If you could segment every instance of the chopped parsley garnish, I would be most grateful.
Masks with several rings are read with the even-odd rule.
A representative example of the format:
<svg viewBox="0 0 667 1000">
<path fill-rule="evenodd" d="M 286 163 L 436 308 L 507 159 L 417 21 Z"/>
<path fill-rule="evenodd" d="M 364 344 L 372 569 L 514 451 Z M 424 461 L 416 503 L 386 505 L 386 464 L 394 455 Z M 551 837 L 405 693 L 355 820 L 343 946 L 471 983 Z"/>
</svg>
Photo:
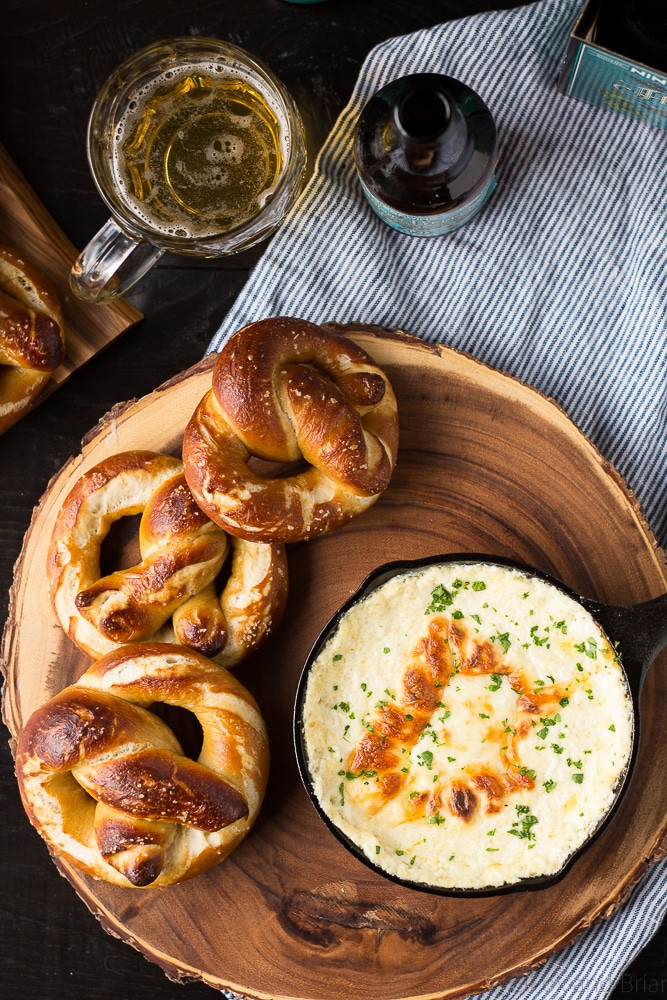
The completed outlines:
<svg viewBox="0 0 667 1000">
<path fill-rule="evenodd" d="M 443 584 L 439 584 L 431 591 L 431 602 L 425 610 L 425 614 L 437 612 L 443 612 L 445 609 L 453 604 L 453 598 L 451 593 L 445 588 Z"/>
<path fill-rule="evenodd" d="M 597 659 L 597 650 L 598 648 L 596 639 L 590 637 L 579 644 L 575 644 L 574 648 L 580 652 L 584 653 L 588 657 L 592 659 Z"/>
<path fill-rule="evenodd" d="M 534 645 L 541 646 L 547 644 L 549 639 L 549 635 L 546 635 L 542 638 L 538 638 L 537 633 L 539 626 L 535 626 L 531 627 L 530 634 L 531 632 L 531 638 Z"/>
<path fill-rule="evenodd" d="M 556 783 L 553 779 L 549 779 L 543 783 L 543 786 L 548 794 L 554 789 Z"/>
<path fill-rule="evenodd" d="M 482 581 L 472 581 L 472 591 L 482 591 L 486 589 L 486 584 Z"/>
<path fill-rule="evenodd" d="M 518 819 L 512 824 L 512 828 L 506 832 L 523 839 L 535 840 L 535 833 L 533 829 L 534 825 L 538 823 L 537 817 L 530 813 L 529 805 L 517 805 L 516 808 Z"/>
<path fill-rule="evenodd" d="M 333 656 L 333 662 L 336 662 L 342 660 L 343 656 L 342 654 L 338 653 Z"/>
<path fill-rule="evenodd" d="M 556 713 L 553 717 L 540 717 L 539 721 L 544 726 L 549 727 L 554 726 L 561 722 L 561 718 L 560 713 Z"/>
<path fill-rule="evenodd" d="M 501 686 L 502 682 L 502 675 L 495 673 L 490 674 L 491 684 L 487 685 L 487 690 L 494 692 L 498 690 Z"/>
<path fill-rule="evenodd" d="M 426 766 L 427 770 L 431 770 L 433 761 L 433 752 L 426 750 L 416 756 L 420 765 Z"/>
<path fill-rule="evenodd" d="M 579 772 L 575 773 L 574 772 L 571 776 L 573 781 L 579 784 L 583 782 L 584 777 L 583 773 Z"/>
<path fill-rule="evenodd" d="M 365 777 L 369 778 L 377 775 L 377 770 L 366 770 L 362 769 L 361 771 L 355 772 L 343 770 L 339 770 L 338 775 L 341 776 L 345 776 L 346 780 L 350 781 L 359 778 Z"/>
<path fill-rule="evenodd" d="M 511 645 L 511 642 L 509 638 L 509 632 L 499 633 L 497 632 L 495 636 L 491 636 L 491 641 L 496 643 L 496 641 L 500 644 L 502 648 L 504 653 L 507 653 Z"/>
</svg>

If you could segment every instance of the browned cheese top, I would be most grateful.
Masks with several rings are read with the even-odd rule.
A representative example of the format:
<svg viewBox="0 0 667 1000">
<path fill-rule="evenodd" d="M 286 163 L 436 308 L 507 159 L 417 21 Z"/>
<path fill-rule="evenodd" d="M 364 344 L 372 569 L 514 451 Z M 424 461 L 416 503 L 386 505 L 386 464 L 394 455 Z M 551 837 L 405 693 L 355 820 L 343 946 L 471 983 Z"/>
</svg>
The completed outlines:
<svg viewBox="0 0 667 1000">
<path fill-rule="evenodd" d="M 481 888 L 557 872 L 597 826 L 612 802 L 614 789 L 627 764 L 632 742 L 632 711 L 623 675 L 613 648 L 589 614 L 557 587 L 503 566 L 483 564 L 441 564 L 394 578 L 350 609 L 312 667 L 304 707 L 304 730 L 315 795 L 326 816 L 376 864 L 401 878 L 452 888 Z"/>
</svg>

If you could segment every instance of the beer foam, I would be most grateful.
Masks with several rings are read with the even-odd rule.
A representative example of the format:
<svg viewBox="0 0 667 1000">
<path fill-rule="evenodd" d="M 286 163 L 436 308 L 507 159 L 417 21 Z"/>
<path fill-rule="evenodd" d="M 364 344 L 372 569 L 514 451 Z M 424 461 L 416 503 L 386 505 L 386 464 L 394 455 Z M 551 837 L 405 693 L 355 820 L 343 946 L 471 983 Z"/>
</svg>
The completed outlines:
<svg viewBox="0 0 667 1000">
<path fill-rule="evenodd" d="M 205 153 L 206 159 L 213 163 L 222 162 L 239 163 L 243 156 L 245 148 L 244 143 L 234 136 L 230 134 L 226 134 L 220 136 L 210 144 Z"/>
<path fill-rule="evenodd" d="M 184 207 L 182 216 L 169 222 L 159 220 L 144 203 L 129 190 L 127 183 L 128 165 L 122 147 L 145 113 L 150 101 L 164 88 L 173 88 L 181 81 L 192 75 L 208 77 L 215 81 L 234 80 L 255 89 L 279 123 L 279 153 L 285 165 L 289 162 L 291 150 L 288 117 L 281 96 L 270 91 L 264 78 L 240 63 L 233 61 L 227 64 L 212 59 L 194 60 L 183 65 L 167 69 L 133 91 L 131 97 L 116 124 L 112 142 L 112 174 L 118 196 L 124 205 L 137 220 L 159 236 L 171 237 L 176 236 L 191 240 L 215 235 L 220 229 L 193 216 Z M 205 185 L 210 188 L 221 188 L 227 183 L 228 175 L 221 167 L 226 164 L 236 166 L 241 162 L 245 147 L 238 135 L 221 134 L 204 151 L 204 157 L 211 165 L 210 170 L 188 171 L 180 160 L 176 166 L 192 185 Z M 275 183 L 261 192 L 257 199 L 257 211 L 262 210 L 271 199 L 284 173 L 283 169 Z M 246 115 L 229 113 L 229 119 L 240 129 L 252 127 L 254 116 L 250 112 Z M 178 94 L 164 94 L 164 114 L 169 115 L 178 100 Z M 198 97 L 197 102 L 200 108 L 215 102 L 218 96 L 213 86 L 210 94 Z M 141 179 L 152 186 L 159 183 L 153 171 L 147 170 Z"/>
</svg>

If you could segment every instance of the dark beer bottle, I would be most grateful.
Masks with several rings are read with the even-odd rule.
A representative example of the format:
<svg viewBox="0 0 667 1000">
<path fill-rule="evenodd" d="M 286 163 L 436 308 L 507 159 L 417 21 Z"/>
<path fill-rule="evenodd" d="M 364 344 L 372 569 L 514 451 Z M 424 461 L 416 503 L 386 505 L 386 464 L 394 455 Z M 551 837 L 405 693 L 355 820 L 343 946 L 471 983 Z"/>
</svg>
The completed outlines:
<svg viewBox="0 0 667 1000">
<path fill-rule="evenodd" d="M 423 73 L 400 78 L 379 90 L 363 108 L 356 130 L 354 150 L 356 166 L 364 193 L 374 211 L 390 226 L 407 234 L 430 236 L 452 232 L 470 220 L 486 202 L 496 186 L 497 135 L 494 120 L 487 106 L 471 88 L 453 78 L 439 74 Z"/>
</svg>

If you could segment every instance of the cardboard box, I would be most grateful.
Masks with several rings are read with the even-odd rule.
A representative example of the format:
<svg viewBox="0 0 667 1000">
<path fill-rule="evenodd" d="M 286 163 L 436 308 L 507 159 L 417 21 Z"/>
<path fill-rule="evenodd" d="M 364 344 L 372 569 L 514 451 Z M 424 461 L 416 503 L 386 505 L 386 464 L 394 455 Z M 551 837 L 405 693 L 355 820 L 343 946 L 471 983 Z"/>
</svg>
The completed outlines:
<svg viewBox="0 0 667 1000">
<path fill-rule="evenodd" d="M 593 41 L 601 0 L 588 0 L 583 9 L 571 33 L 559 81 L 559 89 L 567 95 L 599 107 L 606 108 L 667 131 L 667 73 L 619 54 Z"/>
</svg>

